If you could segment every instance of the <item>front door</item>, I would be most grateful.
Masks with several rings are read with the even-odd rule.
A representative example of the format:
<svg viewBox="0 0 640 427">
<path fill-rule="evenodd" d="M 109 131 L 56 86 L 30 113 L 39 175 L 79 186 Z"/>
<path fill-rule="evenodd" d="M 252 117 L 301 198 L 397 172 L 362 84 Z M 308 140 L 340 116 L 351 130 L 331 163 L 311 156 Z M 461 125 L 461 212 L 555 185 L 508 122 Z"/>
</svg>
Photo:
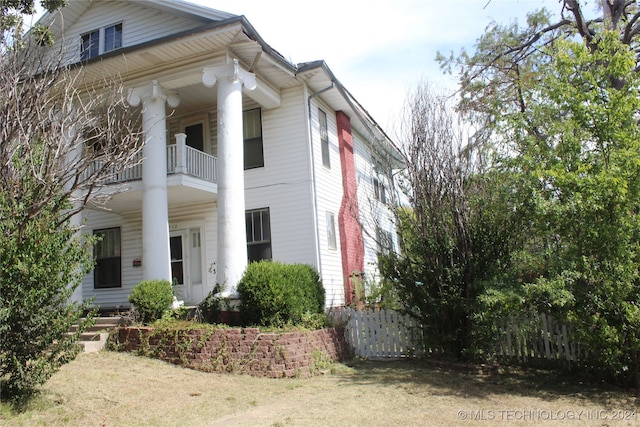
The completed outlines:
<svg viewBox="0 0 640 427">
<path fill-rule="evenodd" d="M 182 300 L 187 304 L 197 304 L 205 297 L 203 283 L 201 231 L 199 227 L 186 230 L 178 230 L 171 232 L 170 237 L 171 270 L 174 293 L 178 300 Z"/>
</svg>

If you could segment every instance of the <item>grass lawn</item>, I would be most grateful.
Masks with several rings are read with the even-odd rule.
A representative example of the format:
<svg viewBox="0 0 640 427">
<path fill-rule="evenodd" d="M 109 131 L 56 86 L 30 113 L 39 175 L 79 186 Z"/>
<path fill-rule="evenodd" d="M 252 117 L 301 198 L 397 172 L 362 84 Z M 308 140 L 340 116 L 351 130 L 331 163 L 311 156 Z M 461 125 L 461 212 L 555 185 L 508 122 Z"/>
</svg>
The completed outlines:
<svg viewBox="0 0 640 427">
<path fill-rule="evenodd" d="M 0 426 L 340 426 L 526 425 L 581 426 L 611 426 L 640 425 L 640 401 L 631 394 L 581 384 L 576 380 L 541 371 L 520 371 L 484 376 L 433 368 L 419 362 L 357 362 L 354 366 L 336 365 L 330 374 L 304 379 L 270 379 L 228 374 L 216 374 L 193 371 L 155 360 L 123 353 L 103 352 L 82 354 L 53 377 L 25 412 L 16 414 L 4 403 L 0 408 Z"/>
</svg>

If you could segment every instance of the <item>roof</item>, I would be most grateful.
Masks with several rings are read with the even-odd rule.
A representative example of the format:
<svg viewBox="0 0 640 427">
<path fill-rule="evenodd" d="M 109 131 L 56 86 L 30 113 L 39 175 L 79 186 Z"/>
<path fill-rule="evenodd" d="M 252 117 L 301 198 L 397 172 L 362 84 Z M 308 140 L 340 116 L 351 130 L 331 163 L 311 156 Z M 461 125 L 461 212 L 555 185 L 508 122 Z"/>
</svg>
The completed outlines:
<svg viewBox="0 0 640 427">
<path fill-rule="evenodd" d="M 371 138 L 374 148 L 390 155 L 394 167 L 401 167 L 404 160 L 392 141 L 368 112 L 340 82 L 323 60 L 293 64 L 266 42 L 244 15 L 236 15 L 193 4 L 183 0 L 145 0 L 144 6 L 201 21 L 202 25 L 196 28 L 139 44 L 112 51 L 83 63 L 88 66 L 99 62 L 101 67 L 109 67 L 128 79 L 135 79 L 135 75 L 157 69 L 159 64 L 178 63 L 180 59 L 192 58 L 219 50 L 229 49 L 242 62 L 250 68 L 254 67 L 268 81 L 262 82 L 277 89 L 289 87 L 304 81 L 309 88 L 310 96 L 319 96 L 335 111 L 344 111 L 357 119 L 352 121 L 352 127 L 362 134 Z M 88 10 L 93 1 L 72 1 L 58 12 L 45 13 L 40 22 L 51 26 L 52 31 L 62 32 L 61 23 L 70 26 Z M 132 58 L 134 53 L 141 53 L 145 60 Z M 184 84 L 187 77 L 181 77 L 174 84 Z M 62 14 L 62 19 L 54 19 L 57 14 Z M 94 72 L 102 77 L 103 70 Z"/>
</svg>

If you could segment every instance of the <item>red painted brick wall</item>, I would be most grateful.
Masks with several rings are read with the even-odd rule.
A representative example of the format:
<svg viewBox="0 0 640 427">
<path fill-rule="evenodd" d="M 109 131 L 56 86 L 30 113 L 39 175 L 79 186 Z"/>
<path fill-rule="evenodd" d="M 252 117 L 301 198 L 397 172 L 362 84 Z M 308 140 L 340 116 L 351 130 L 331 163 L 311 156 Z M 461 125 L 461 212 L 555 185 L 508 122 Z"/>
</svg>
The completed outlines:
<svg viewBox="0 0 640 427">
<path fill-rule="evenodd" d="M 331 328 L 309 332 L 261 333 L 258 328 L 203 330 L 158 330 L 147 327 L 125 327 L 116 331 L 120 351 L 136 352 L 142 355 L 153 357 L 193 369 L 210 372 L 221 372 L 244 373 L 254 376 L 261 376 L 274 378 L 312 375 L 316 371 L 318 356 L 333 361 L 346 360 L 350 353 L 345 340 L 343 328 Z"/>
<path fill-rule="evenodd" d="M 364 272 L 364 246 L 362 234 L 359 222 L 359 210 L 357 196 L 357 182 L 354 152 L 350 119 L 343 111 L 337 111 L 336 116 L 342 175 L 343 197 L 338 218 L 342 257 L 342 266 L 345 291 L 345 304 L 351 304 L 354 300 L 355 286 L 352 275 Z"/>
</svg>

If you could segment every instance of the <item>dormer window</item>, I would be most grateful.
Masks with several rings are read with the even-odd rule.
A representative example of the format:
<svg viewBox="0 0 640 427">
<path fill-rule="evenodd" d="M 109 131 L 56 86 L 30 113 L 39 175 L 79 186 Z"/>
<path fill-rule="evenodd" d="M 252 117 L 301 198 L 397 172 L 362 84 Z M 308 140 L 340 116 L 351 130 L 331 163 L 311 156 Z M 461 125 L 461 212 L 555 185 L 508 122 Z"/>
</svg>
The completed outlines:
<svg viewBox="0 0 640 427">
<path fill-rule="evenodd" d="M 81 60 L 87 60 L 96 57 L 100 55 L 122 47 L 122 23 L 117 24 L 94 30 L 81 36 Z"/>
<path fill-rule="evenodd" d="M 86 60 L 95 57 L 99 55 L 99 29 L 90 33 L 86 34 L 82 36 L 81 56 L 81 60 Z"/>
<path fill-rule="evenodd" d="M 117 49 L 122 47 L 122 23 L 120 23 L 115 25 L 105 28 L 104 33 L 105 34 L 104 41 L 104 53 Z"/>
</svg>

